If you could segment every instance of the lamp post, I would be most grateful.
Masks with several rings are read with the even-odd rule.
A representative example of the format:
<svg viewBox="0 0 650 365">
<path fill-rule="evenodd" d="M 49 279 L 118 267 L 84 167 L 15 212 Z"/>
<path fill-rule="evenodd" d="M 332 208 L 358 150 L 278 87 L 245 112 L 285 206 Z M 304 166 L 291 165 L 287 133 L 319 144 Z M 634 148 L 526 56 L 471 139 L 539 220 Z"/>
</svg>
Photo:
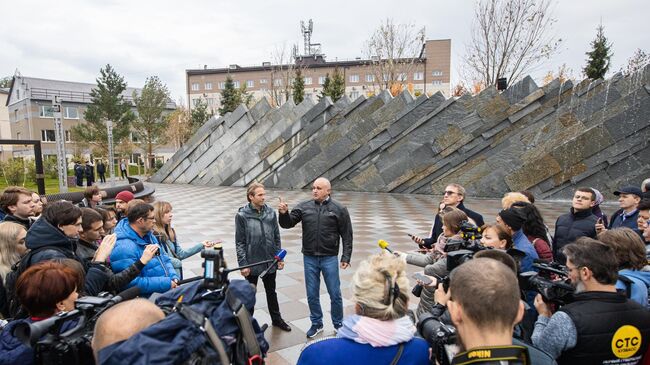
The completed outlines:
<svg viewBox="0 0 650 365">
<path fill-rule="evenodd" d="M 58 179 L 59 181 L 59 193 L 65 193 L 68 191 L 67 180 L 67 167 L 65 149 L 65 139 L 61 117 L 61 101 L 59 96 L 54 96 L 52 103 L 55 131 L 55 137 L 57 152 Z"/>
<path fill-rule="evenodd" d="M 108 144 L 109 163 L 110 185 L 111 187 L 115 186 L 114 160 L 113 143 L 113 125 L 111 119 L 106 121 L 107 128 Z"/>
</svg>

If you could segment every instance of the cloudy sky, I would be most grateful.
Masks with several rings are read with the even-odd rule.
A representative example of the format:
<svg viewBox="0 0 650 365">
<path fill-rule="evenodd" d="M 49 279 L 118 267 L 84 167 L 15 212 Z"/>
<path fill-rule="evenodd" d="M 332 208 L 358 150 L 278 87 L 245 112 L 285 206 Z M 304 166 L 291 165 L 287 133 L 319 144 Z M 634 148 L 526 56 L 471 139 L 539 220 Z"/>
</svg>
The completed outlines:
<svg viewBox="0 0 650 365">
<path fill-rule="evenodd" d="M 314 19 L 314 31 L 312 42 L 321 43 L 328 60 L 352 59 L 362 55 L 363 44 L 382 19 L 390 17 L 397 23 L 410 23 L 425 27 L 427 39 L 452 39 L 452 70 L 457 68 L 470 35 L 474 0 L 348 1 L 248 0 L 242 1 L 204 0 L 169 1 L 165 0 L 62 0 L 56 1 L 8 0 L 0 2 L 0 76 L 11 76 L 16 69 L 26 76 L 85 82 L 94 82 L 101 67 L 109 62 L 134 87 L 142 87 L 147 76 L 157 75 L 169 86 L 173 99 L 180 99 L 185 93 L 185 69 L 204 67 L 225 67 L 230 64 L 255 65 L 272 60 L 272 54 L 278 49 L 301 43 L 300 20 Z M 602 19 L 606 35 L 613 44 L 613 69 L 618 70 L 638 47 L 650 52 L 650 33 L 647 28 L 650 0 L 562 0 L 554 2 L 553 13 L 557 21 L 553 31 L 564 40 L 561 52 L 550 61 L 540 66 L 534 76 L 540 79 L 547 70 L 555 70 L 564 63 L 578 76 L 597 26 Z M 459 77 L 452 72 L 452 83 Z"/>
</svg>

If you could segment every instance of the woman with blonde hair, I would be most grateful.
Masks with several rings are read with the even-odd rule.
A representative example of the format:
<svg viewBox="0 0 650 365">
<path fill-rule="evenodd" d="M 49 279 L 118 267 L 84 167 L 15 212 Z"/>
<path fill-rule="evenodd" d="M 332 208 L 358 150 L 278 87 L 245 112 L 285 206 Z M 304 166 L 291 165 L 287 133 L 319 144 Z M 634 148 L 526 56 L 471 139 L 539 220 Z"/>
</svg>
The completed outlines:
<svg viewBox="0 0 650 365">
<path fill-rule="evenodd" d="M 422 339 L 414 336 L 416 329 L 408 314 L 409 284 L 406 276 L 404 260 L 391 254 L 385 253 L 372 256 L 362 262 L 353 277 L 352 288 L 355 313 L 345 318 L 335 337 L 320 339 L 307 345 L 301 354 L 297 364 L 341 364 L 368 363 L 369 359 L 378 364 L 429 364 L 429 345 Z"/>
<path fill-rule="evenodd" d="M 162 249 L 166 252 L 170 259 L 174 268 L 182 279 L 183 278 L 182 269 L 182 260 L 190 257 L 198 253 L 204 248 L 211 247 L 214 243 L 208 241 L 204 241 L 193 246 L 186 250 L 183 249 L 178 242 L 175 230 L 171 225 L 172 217 L 173 217 L 171 203 L 164 201 L 157 201 L 153 203 L 155 221 L 153 230 L 155 235 L 159 242 Z"/>
<path fill-rule="evenodd" d="M 10 222 L 2 222 L 0 225 L 0 278 L 4 278 L 11 270 L 12 265 L 19 261 L 22 256 L 26 253 L 25 241 L 26 231 L 23 225 Z"/>
<path fill-rule="evenodd" d="M 505 210 L 509 208 L 516 202 L 523 202 L 530 203 L 529 199 L 523 194 L 519 192 L 507 192 L 503 197 L 501 201 L 502 205 L 502 208 Z"/>
</svg>

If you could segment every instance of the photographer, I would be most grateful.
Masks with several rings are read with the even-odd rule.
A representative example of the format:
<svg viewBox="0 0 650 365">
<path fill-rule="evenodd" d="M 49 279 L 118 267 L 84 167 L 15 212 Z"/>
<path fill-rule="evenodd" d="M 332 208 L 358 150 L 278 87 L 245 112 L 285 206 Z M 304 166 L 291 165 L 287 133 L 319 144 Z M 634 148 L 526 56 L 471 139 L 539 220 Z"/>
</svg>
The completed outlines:
<svg viewBox="0 0 650 365">
<path fill-rule="evenodd" d="M 373 256 L 361 263 L 353 278 L 353 294 L 356 314 L 346 317 L 335 338 L 327 338 L 310 343 L 301 353 L 298 364 L 359 364 L 368 363 L 370 359 L 379 364 L 428 364 L 427 343 L 421 339 L 414 337 L 415 327 L 407 315 L 408 305 L 408 281 L 403 260 L 393 255 L 382 254 Z"/>
<path fill-rule="evenodd" d="M 650 335 L 650 313 L 641 305 L 626 298 L 624 294 L 618 293 L 615 286 L 618 268 L 614 250 L 605 244 L 590 238 L 583 237 L 574 242 L 563 247 L 562 252 L 566 257 L 570 280 L 576 291 L 573 302 L 560 308 L 556 313 L 552 313 L 539 294 L 535 299 L 535 306 L 539 314 L 532 337 L 533 344 L 548 352 L 556 358 L 559 364 L 603 364 L 607 363 L 630 364 L 640 364 L 648 346 L 648 339 Z"/>
<path fill-rule="evenodd" d="M 17 339 L 14 334 L 14 330 L 19 323 L 31 323 L 43 320 L 63 311 L 70 311 L 74 309 L 74 303 L 78 296 L 77 292 L 83 285 L 82 279 L 75 270 L 61 263 L 47 261 L 33 265 L 24 272 L 18 279 L 16 283 L 16 293 L 21 303 L 28 313 L 30 318 L 10 322 L 0 335 L 0 365 L 11 364 L 29 365 L 34 363 L 34 350 Z M 66 322 L 59 331 L 64 332 L 73 326 L 76 322 Z"/>
<path fill-rule="evenodd" d="M 450 274 L 449 298 L 447 304 L 450 315 L 457 332 L 464 351 L 456 355 L 453 360 L 453 364 L 487 364 L 496 361 L 513 364 L 530 364 L 527 347 L 513 345 L 513 327 L 523 318 L 524 306 L 520 299 L 517 278 L 510 268 L 495 260 L 484 258 L 476 258 L 461 265 Z M 494 305 L 498 305 L 499 310 L 494 310 Z"/>
</svg>

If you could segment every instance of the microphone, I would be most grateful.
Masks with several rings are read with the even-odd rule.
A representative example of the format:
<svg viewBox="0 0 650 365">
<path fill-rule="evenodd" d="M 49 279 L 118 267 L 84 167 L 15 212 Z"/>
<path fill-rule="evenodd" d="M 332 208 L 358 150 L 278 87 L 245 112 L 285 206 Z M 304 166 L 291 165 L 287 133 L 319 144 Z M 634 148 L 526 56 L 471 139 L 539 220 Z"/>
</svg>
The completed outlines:
<svg viewBox="0 0 650 365">
<path fill-rule="evenodd" d="M 120 303 L 120 302 L 130 300 L 135 298 L 139 296 L 140 294 L 140 289 L 136 286 L 129 288 L 119 293 L 110 300 L 110 305 L 114 305 Z"/>
<path fill-rule="evenodd" d="M 378 246 L 382 249 L 394 254 L 394 252 L 388 247 L 389 245 L 389 243 L 384 240 L 379 240 L 378 242 Z"/>
<path fill-rule="evenodd" d="M 284 249 L 280 249 L 276 254 L 273 261 L 270 266 L 265 269 L 259 276 L 260 278 L 264 278 L 264 277 L 268 272 L 268 271 L 277 266 L 280 261 L 283 261 L 287 253 L 288 252 Z"/>
</svg>

